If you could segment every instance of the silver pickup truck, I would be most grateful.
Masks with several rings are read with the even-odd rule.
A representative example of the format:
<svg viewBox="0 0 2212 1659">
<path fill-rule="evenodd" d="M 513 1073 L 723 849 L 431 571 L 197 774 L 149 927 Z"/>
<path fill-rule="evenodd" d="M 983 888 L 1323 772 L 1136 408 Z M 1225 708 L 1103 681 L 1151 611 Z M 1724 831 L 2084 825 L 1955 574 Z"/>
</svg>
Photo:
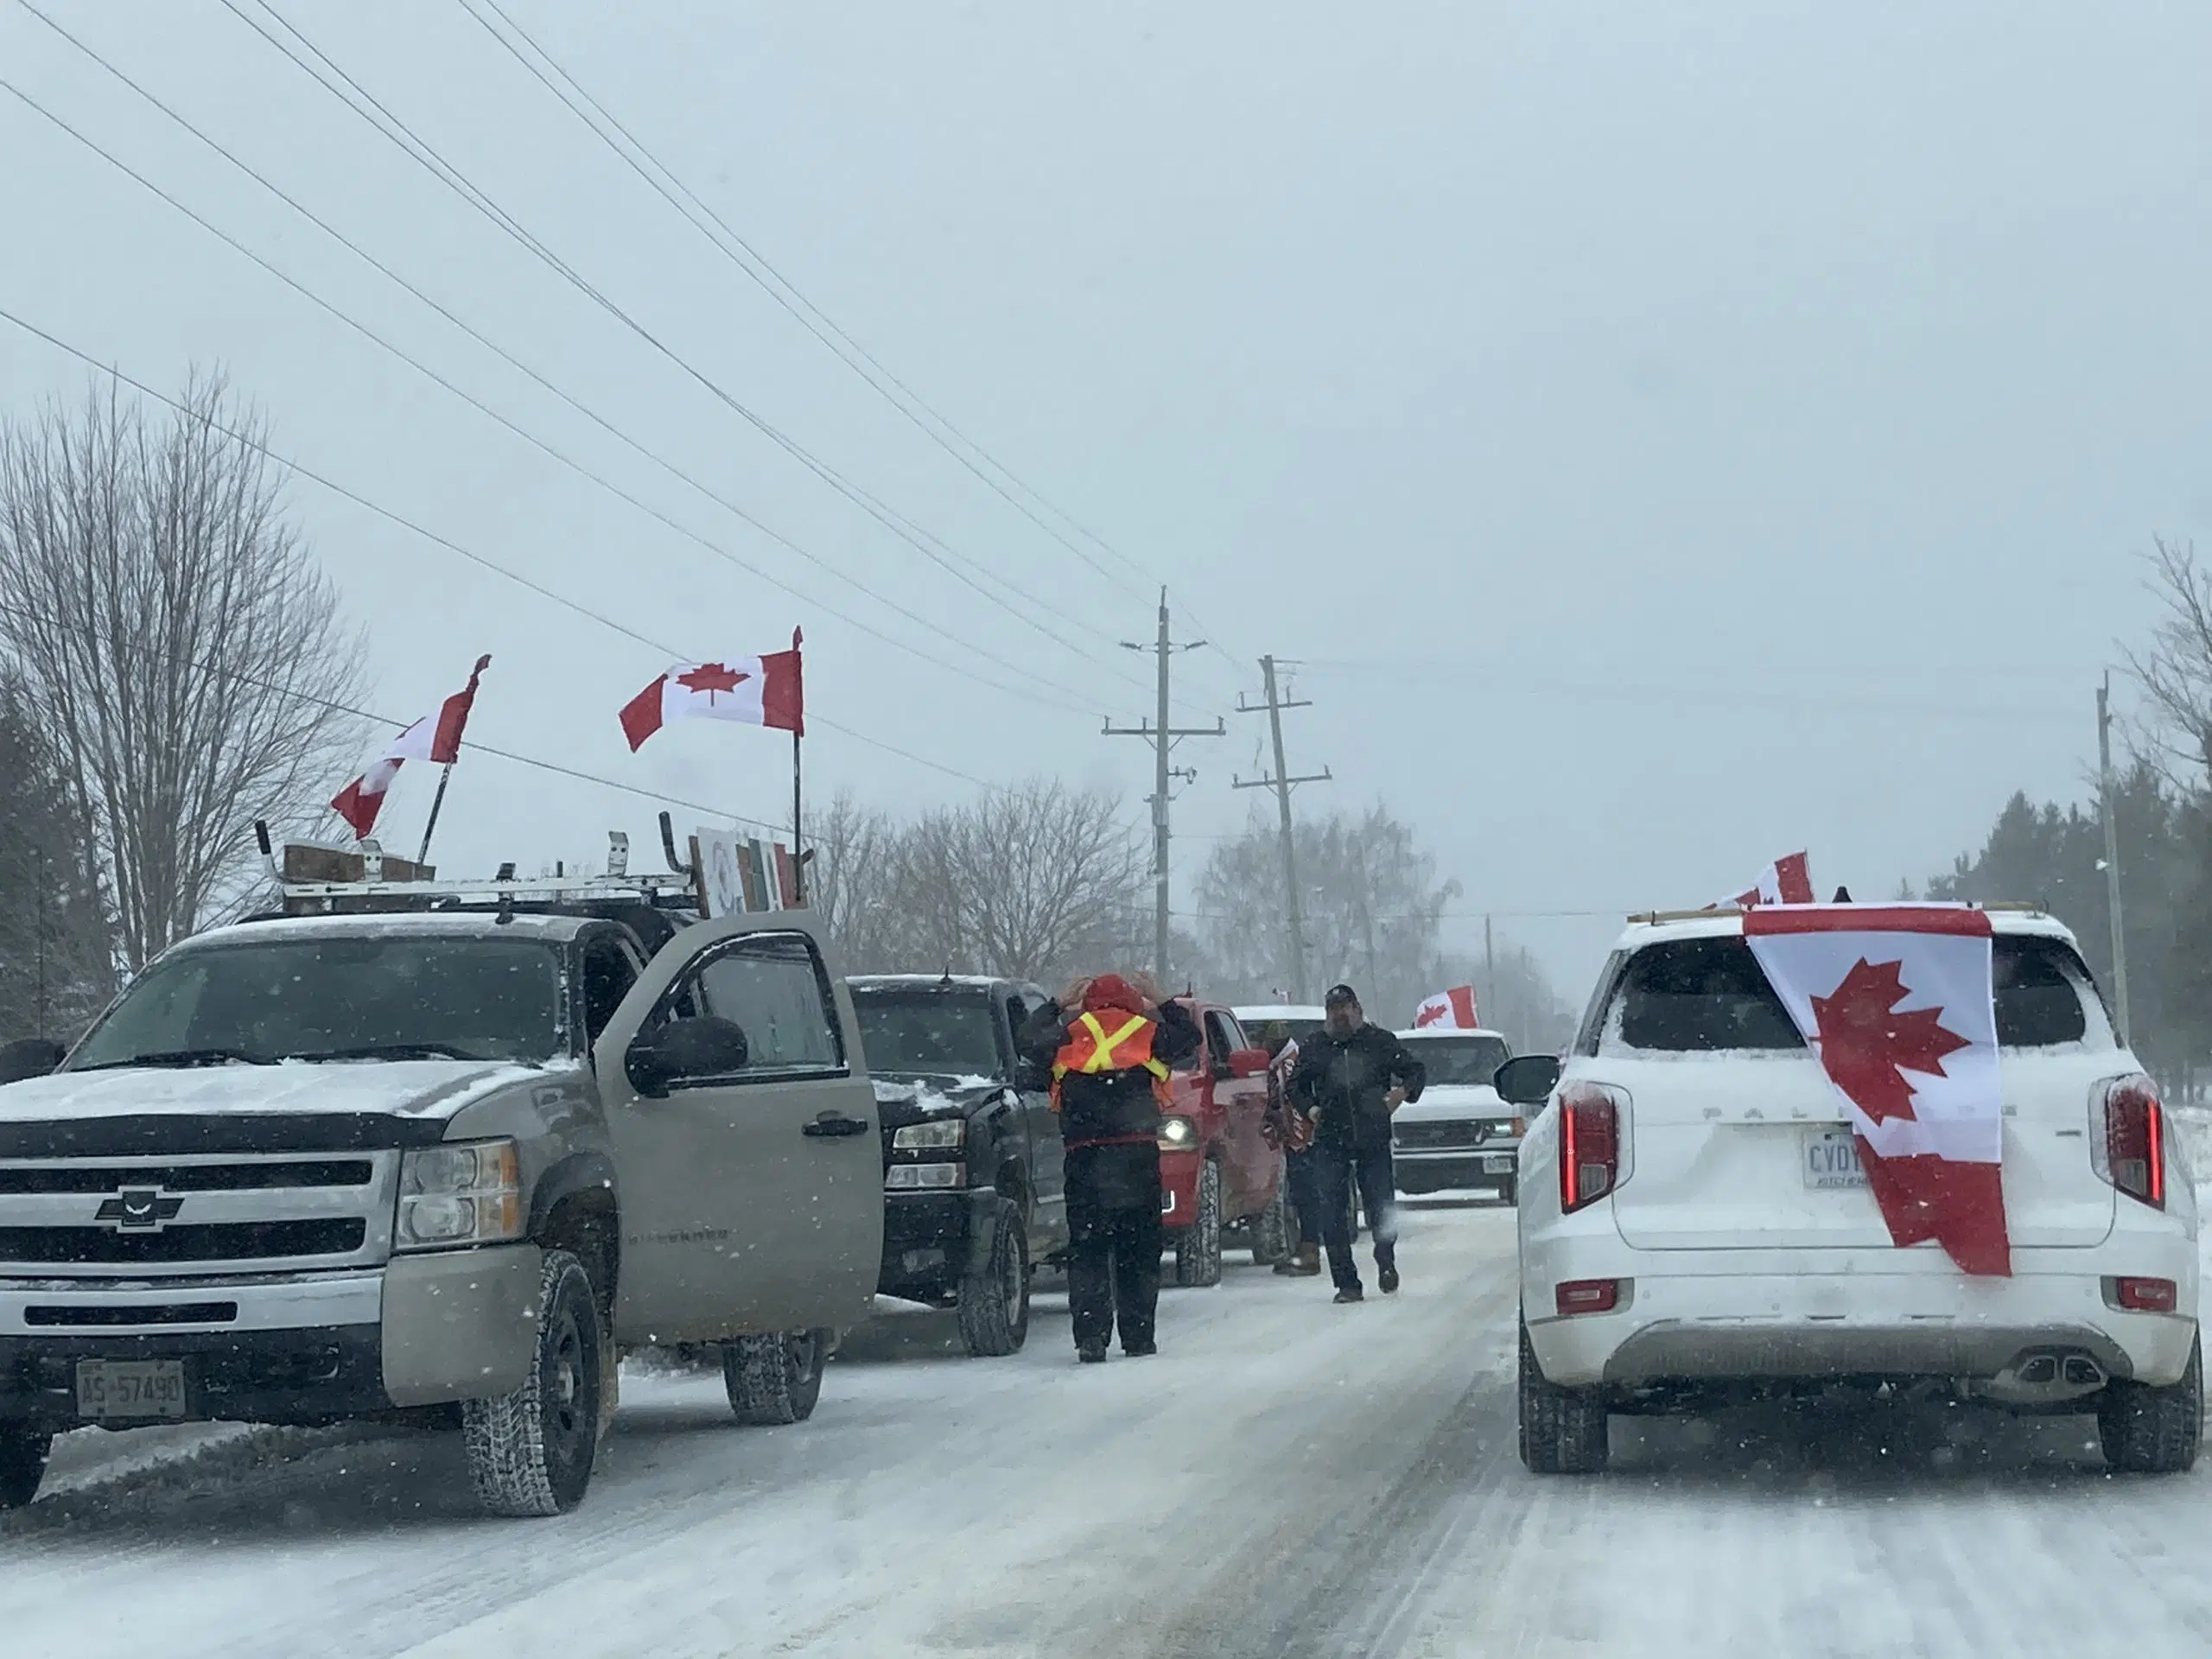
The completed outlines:
<svg viewBox="0 0 2212 1659">
<path fill-rule="evenodd" d="M 618 1354 L 645 1344 L 721 1344 L 730 1406 L 744 1422 L 792 1422 L 811 1413 L 836 1336 L 864 1318 L 878 1277 L 884 1210 L 876 1109 L 847 991 L 804 911 L 704 921 L 670 912 L 667 893 L 604 878 L 556 892 L 512 881 L 444 898 L 391 894 L 363 913 L 277 917 L 213 931 L 175 946 L 139 976 L 71 1052 L 14 1044 L 0 1093 L 0 1506 L 29 1502 L 57 1431 L 198 1418 L 301 1425 L 398 1414 L 461 1428 L 476 1494 L 495 1513 L 550 1515 L 581 1500 L 615 1401 Z"/>
</svg>

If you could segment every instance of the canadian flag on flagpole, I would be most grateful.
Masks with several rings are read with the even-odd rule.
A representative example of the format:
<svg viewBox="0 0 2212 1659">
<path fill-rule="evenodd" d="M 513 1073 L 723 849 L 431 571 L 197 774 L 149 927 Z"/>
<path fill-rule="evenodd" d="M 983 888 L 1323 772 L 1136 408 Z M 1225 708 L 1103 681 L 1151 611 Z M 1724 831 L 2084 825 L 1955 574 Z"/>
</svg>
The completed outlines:
<svg viewBox="0 0 2212 1659">
<path fill-rule="evenodd" d="M 1417 1029 L 1428 1027 L 1475 1029 L 1478 1026 L 1475 989 L 1464 984 L 1427 997 L 1417 1007 L 1413 1026 Z"/>
<path fill-rule="evenodd" d="M 1747 910 L 1761 905 L 1804 905 L 1816 902 L 1806 852 L 1801 851 L 1784 855 L 1770 863 L 1752 887 L 1707 907 L 1728 906 Z"/>
<path fill-rule="evenodd" d="M 1901 1247 L 1934 1239 L 1969 1274 L 2010 1275 L 2009 1243 L 2001 1181 L 2002 1103 L 1994 1019 L 1992 933 L 1986 912 L 1964 906 L 1910 905 L 1890 906 L 1760 906 L 1744 915 L 1744 934 L 1767 978 L 1818 1059 L 1846 1109 L 1872 1188 L 1893 1241 Z"/>
<path fill-rule="evenodd" d="M 329 804 L 352 829 L 358 839 L 371 835 L 385 795 L 404 760 L 415 759 L 449 764 L 456 759 L 480 677 L 491 661 L 489 654 L 479 658 L 462 691 L 445 699 L 436 712 L 421 718 L 403 730 L 363 773 L 348 783 Z"/>
<path fill-rule="evenodd" d="M 799 644 L 795 632 L 793 647 L 788 651 L 671 667 L 622 708 L 620 719 L 624 734 L 633 753 L 667 722 L 684 718 L 709 718 L 760 725 L 804 735 L 803 679 Z"/>
</svg>

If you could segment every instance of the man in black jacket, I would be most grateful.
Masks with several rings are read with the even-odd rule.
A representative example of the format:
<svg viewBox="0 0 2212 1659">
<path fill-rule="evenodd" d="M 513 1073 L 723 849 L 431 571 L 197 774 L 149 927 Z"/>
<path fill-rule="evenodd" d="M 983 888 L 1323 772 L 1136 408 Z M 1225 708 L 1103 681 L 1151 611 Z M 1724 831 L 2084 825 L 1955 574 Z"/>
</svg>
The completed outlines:
<svg viewBox="0 0 2212 1659">
<path fill-rule="evenodd" d="M 1062 1003 L 1050 1001 L 1023 1027 L 1020 1046 L 1033 1061 L 1052 1067 L 1054 1109 L 1060 1114 L 1069 1238 L 1068 1274 L 1071 1324 L 1079 1361 L 1102 1362 L 1117 1321 L 1124 1352 L 1132 1357 L 1154 1355 L 1162 1242 L 1158 1132 L 1168 1070 L 1188 1061 L 1201 1047 L 1198 1026 L 1182 1005 L 1150 997 L 1120 976 L 1109 974 L 1077 983 Z"/>
<path fill-rule="evenodd" d="M 1387 1295 L 1398 1290 L 1394 1174 L 1391 1154 L 1391 1116 L 1399 1104 L 1419 1098 L 1426 1082 L 1425 1068 L 1392 1033 L 1366 1022 L 1356 993 L 1342 983 L 1331 988 L 1324 1000 L 1327 1022 L 1322 1030 L 1302 1040 L 1288 1086 L 1291 1102 L 1314 1119 L 1313 1158 L 1326 1253 L 1338 1304 L 1361 1301 L 1364 1294 L 1351 1249 L 1348 1211 L 1355 1182 L 1372 1234 L 1380 1287 Z"/>
</svg>

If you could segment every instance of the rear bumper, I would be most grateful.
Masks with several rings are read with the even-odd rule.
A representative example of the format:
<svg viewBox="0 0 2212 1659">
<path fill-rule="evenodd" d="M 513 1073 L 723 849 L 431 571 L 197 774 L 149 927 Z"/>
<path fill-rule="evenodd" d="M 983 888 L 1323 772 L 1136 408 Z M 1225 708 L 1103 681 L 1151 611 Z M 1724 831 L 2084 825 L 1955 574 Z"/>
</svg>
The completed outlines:
<svg viewBox="0 0 2212 1659">
<path fill-rule="evenodd" d="M 1460 1188 L 1498 1188 L 1517 1179 L 1518 1147 L 1507 1146 L 1481 1150 L 1414 1151 L 1394 1150 L 1393 1157 L 1395 1186 L 1402 1194 L 1415 1194 Z"/>
<path fill-rule="evenodd" d="M 1548 1380 L 1566 1386 L 1856 1376 L 1994 1378 L 2031 1350 L 2076 1349 L 2090 1353 L 2110 1376 L 2164 1386 L 2180 1379 L 2196 1336 L 2196 1246 L 2190 1240 L 2137 1236 L 2121 1249 L 2015 1251 L 2012 1278 L 1968 1278 L 1927 1246 L 1909 1251 L 1802 1253 L 1785 1266 L 1765 1252 L 1741 1252 L 1759 1261 L 1728 1263 L 1729 1252 L 1637 1252 L 1589 1239 L 1523 1255 L 1523 1313 L 1539 1365 Z M 2107 1300 L 2107 1279 L 2120 1274 L 2171 1278 L 2180 1288 L 2179 1311 L 2170 1315 L 2120 1310 Z M 1625 1280 L 1618 1312 L 1557 1316 L 1556 1284 L 1567 1280 Z"/>
<path fill-rule="evenodd" d="M 953 1294 L 963 1277 L 988 1266 L 1000 1213 L 1001 1196 L 995 1189 L 904 1192 L 887 1193 L 883 1246 L 878 1286 L 878 1294 L 909 1300 L 937 1303 Z"/>
</svg>

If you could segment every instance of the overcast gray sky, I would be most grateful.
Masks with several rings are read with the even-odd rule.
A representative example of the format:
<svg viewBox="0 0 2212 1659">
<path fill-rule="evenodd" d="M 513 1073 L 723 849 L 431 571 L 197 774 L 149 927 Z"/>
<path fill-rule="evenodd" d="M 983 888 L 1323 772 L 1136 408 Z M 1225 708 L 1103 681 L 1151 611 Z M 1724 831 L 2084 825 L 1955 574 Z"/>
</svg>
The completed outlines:
<svg viewBox="0 0 2212 1659">
<path fill-rule="evenodd" d="M 1976 842 L 2012 790 L 2072 797 L 2094 753 L 2094 683 L 2150 619 L 2139 553 L 2212 522 L 2203 388 L 2212 382 L 2212 10 L 2196 3 L 1325 4 L 607 6 L 510 0 L 511 15 L 824 312 L 1000 460 L 1120 552 L 1132 573 L 1110 584 L 935 446 L 695 232 L 451 0 L 359 6 L 277 0 L 282 14 L 543 243 L 709 379 L 991 576 L 1053 605 L 1080 655 L 994 606 L 817 478 L 438 182 L 214 0 L 41 5 L 213 137 L 604 418 L 820 557 L 810 565 L 612 439 L 331 242 L 6 0 L 0 73 L 333 304 L 703 539 L 789 578 L 795 601 L 559 465 L 302 299 L 3 93 L 0 111 L 0 306 L 164 390 L 217 360 L 268 410 L 282 449 L 336 481 L 685 657 L 772 648 L 805 626 L 812 714 L 976 779 L 1045 771 L 1145 793 L 1147 752 L 1097 727 L 1144 714 L 1154 582 L 1219 646 L 1178 663 L 1193 724 L 1256 688 L 1260 652 L 1303 659 L 1292 763 L 1336 772 L 1302 807 L 1388 801 L 1416 823 L 1478 912 L 1535 946 L 1576 996 L 1625 906 L 1701 902 L 1802 844 L 1821 881 L 1885 892 Z M 787 812 L 786 753 L 767 734 L 695 723 L 628 755 L 613 714 L 667 659 L 302 480 L 294 505 L 370 635 L 379 710 L 411 719 L 493 652 L 473 737 L 766 819 Z M 438 861 L 458 868 L 593 853 L 613 824 L 651 845 L 652 803 L 480 758 L 457 772 Z M 1262 722 L 1234 716 L 1228 741 L 1185 746 L 1180 876 L 1245 815 Z M 808 742 L 812 786 L 918 804 L 961 796 L 963 779 L 824 728 Z M 0 323 L 0 414 L 83 387 L 83 365 Z M 885 646 L 825 605 L 1017 687 L 997 690 Z M 432 780 L 417 772 L 386 809 L 397 842 L 416 833 Z"/>
</svg>

